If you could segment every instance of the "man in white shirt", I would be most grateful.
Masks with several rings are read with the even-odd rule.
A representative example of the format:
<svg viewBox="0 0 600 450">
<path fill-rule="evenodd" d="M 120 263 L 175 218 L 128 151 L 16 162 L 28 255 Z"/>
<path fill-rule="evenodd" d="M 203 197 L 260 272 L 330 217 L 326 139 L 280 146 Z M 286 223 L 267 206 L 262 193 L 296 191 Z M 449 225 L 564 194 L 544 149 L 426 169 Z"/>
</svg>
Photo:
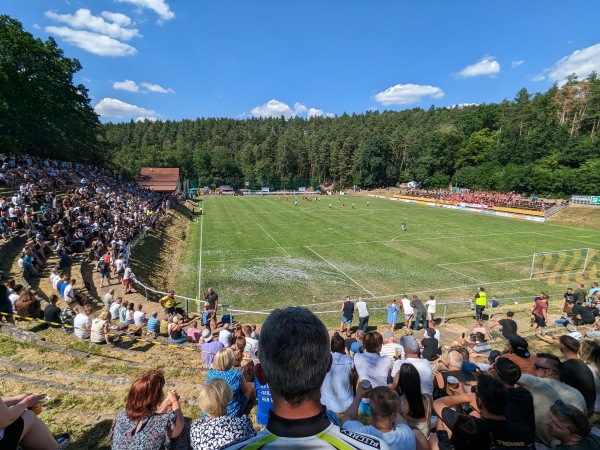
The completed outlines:
<svg viewBox="0 0 600 450">
<path fill-rule="evenodd" d="M 17 313 L 16 312 L 15 305 L 20 296 L 20 295 L 23 291 L 24 287 L 20 284 L 16 284 L 18 285 L 15 285 L 14 290 L 12 294 L 10 294 L 9 299 L 11 301 L 13 312 Z"/>
<path fill-rule="evenodd" d="M 143 305 L 139 304 L 137 306 L 137 310 L 133 313 L 133 317 L 134 323 L 137 327 L 141 327 L 146 324 L 147 321 L 145 313 L 142 310 L 142 306 Z"/>
<path fill-rule="evenodd" d="M 112 303 L 113 305 L 114 299 L 115 290 L 116 289 L 112 288 L 104 295 L 103 300 L 104 306 L 105 308 L 110 310 Z"/>
<path fill-rule="evenodd" d="M 63 297 L 64 300 L 67 304 L 75 301 L 74 289 L 73 286 L 76 281 L 75 279 L 71 279 L 68 285 L 65 287 Z"/>
<path fill-rule="evenodd" d="M 393 382 L 395 387 L 399 380 L 399 373 L 400 369 L 403 364 L 411 364 L 416 368 L 419 373 L 421 381 L 421 390 L 423 394 L 433 395 L 434 386 L 433 381 L 433 369 L 428 360 L 419 358 L 420 350 L 418 341 L 411 335 L 406 335 L 401 338 L 401 344 L 403 347 L 406 354 L 406 359 L 400 360 L 396 360 L 392 369 L 391 375 L 394 379 Z"/>
<path fill-rule="evenodd" d="M 355 306 L 355 311 L 357 311 L 359 316 L 359 322 L 358 329 L 364 331 L 366 334 L 369 320 L 369 312 L 368 307 L 366 303 L 361 296 L 359 297 Z"/>
<path fill-rule="evenodd" d="M 110 306 L 111 320 L 114 320 L 119 318 L 119 311 L 122 301 L 122 297 L 118 297 L 114 303 Z"/>
<path fill-rule="evenodd" d="M 392 368 L 394 363 L 396 359 L 405 359 L 405 352 L 403 347 L 399 344 L 395 342 L 394 335 L 392 331 L 388 331 L 383 334 L 384 343 L 381 349 L 380 354 L 382 356 L 387 356 L 390 361 L 390 369 Z"/>
<path fill-rule="evenodd" d="M 231 337 L 232 333 L 228 330 L 230 326 L 228 322 L 223 325 L 223 329 L 219 332 L 218 340 L 222 343 L 225 348 L 231 346 Z"/>
<path fill-rule="evenodd" d="M 93 306 L 89 304 L 83 307 L 83 312 L 76 315 L 73 323 L 74 331 L 75 336 L 81 339 L 87 339 L 90 337 L 91 331 L 92 320 L 90 316 L 93 311 Z"/>
<path fill-rule="evenodd" d="M 409 296 L 405 294 L 401 300 L 402 308 L 404 312 L 405 322 L 405 324 L 408 329 L 412 328 L 412 324 L 414 315 L 414 310 L 408 297 Z"/>
<path fill-rule="evenodd" d="M 247 325 L 243 329 L 246 341 L 246 347 L 245 351 L 249 352 L 251 353 L 253 358 L 257 357 L 258 347 L 258 340 L 251 338 L 252 330 L 251 326 Z"/>
</svg>

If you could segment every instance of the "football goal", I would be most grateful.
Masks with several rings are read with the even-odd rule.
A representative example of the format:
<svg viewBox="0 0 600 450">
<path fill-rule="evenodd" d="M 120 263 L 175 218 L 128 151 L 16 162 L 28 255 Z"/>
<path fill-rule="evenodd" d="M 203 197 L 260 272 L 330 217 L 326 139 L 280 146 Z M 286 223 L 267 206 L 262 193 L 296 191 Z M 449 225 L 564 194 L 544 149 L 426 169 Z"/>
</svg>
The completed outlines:
<svg viewBox="0 0 600 450">
<path fill-rule="evenodd" d="M 541 278 L 558 275 L 584 273 L 590 261 L 591 248 L 582 248 L 580 249 L 561 250 L 555 251 L 534 253 L 531 266 L 530 279 Z"/>
</svg>

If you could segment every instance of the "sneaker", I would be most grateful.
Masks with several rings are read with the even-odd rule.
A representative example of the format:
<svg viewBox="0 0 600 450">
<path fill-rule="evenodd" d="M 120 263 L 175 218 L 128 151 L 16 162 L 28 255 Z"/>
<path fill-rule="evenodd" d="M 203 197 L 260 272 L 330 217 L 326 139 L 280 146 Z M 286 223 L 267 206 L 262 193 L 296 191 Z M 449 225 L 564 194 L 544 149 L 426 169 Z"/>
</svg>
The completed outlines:
<svg viewBox="0 0 600 450">
<path fill-rule="evenodd" d="M 69 434 L 70 433 L 65 433 L 55 438 L 58 444 L 58 450 L 63 450 L 67 448 L 70 444 L 71 442 L 71 438 Z"/>
</svg>

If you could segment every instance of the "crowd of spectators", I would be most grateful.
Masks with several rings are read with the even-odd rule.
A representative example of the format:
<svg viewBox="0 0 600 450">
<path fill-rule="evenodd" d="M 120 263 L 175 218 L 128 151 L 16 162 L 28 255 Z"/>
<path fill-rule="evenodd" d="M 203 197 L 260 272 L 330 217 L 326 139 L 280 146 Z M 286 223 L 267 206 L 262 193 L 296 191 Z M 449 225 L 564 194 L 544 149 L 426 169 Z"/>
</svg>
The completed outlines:
<svg viewBox="0 0 600 450">
<path fill-rule="evenodd" d="M 474 205 L 484 205 L 487 207 L 502 207 L 531 210 L 536 211 L 545 211 L 556 204 L 556 200 L 542 199 L 534 195 L 528 196 L 512 192 L 508 193 L 480 191 L 465 189 L 454 190 L 442 189 L 435 190 L 415 189 L 410 189 L 404 193 L 410 196 L 440 200 L 451 202 L 457 205 L 460 203 L 466 203 Z"/>
</svg>

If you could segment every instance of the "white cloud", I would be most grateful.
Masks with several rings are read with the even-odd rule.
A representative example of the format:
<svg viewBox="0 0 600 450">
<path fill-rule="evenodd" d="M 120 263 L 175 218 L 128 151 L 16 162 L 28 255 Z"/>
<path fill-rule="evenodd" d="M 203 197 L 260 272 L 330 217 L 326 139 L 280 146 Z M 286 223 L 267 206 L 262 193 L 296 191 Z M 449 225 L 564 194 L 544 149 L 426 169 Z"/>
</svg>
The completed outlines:
<svg viewBox="0 0 600 450">
<path fill-rule="evenodd" d="M 80 30 L 76 30 L 66 27 L 61 27 L 49 26 L 45 28 L 46 32 L 53 34 L 62 38 L 67 42 L 91 53 L 101 56 L 124 56 L 136 54 L 137 50 L 134 47 L 107 36 L 92 32 Z"/>
<path fill-rule="evenodd" d="M 519 66 L 523 64 L 524 62 L 524 60 L 518 60 L 516 61 L 512 61 L 511 64 L 512 68 L 518 67 Z"/>
<path fill-rule="evenodd" d="M 600 43 L 592 46 L 577 50 L 571 54 L 561 59 L 552 66 L 549 70 L 548 78 L 553 81 L 564 82 L 566 77 L 574 73 L 581 79 L 587 77 L 593 70 L 600 71 Z"/>
<path fill-rule="evenodd" d="M 272 98 L 272 100 L 262 105 L 254 107 L 251 111 L 252 116 L 257 117 L 279 117 L 283 116 L 287 119 L 298 116 L 307 116 L 308 118 L 316 116 L 334 117 L 334 114 L 330 113 L 325 113 L 322 109 L 310 108 L 298 102 L 294 103 L 294 107 L 293 109 L 287 104 Z"/>
<path fill-rule="evenodd" d="M 158 93 L 172 93 L 176 92 L 173 89 L 169 88 L 166 89 L 161 86 L 160 85 L 146 82 L 141 82 L 140 85 L 148 90 L 148 91 Z"/>
<path fill-rule="evenodd" d="M 389 88 L 382 92 L 380 92 L 373 96 L 374 100 L 384 105 L 390 105 L 395 104 L 399 105 L 415 103 L 419 101 L 424 97 L 428 96 L 437 99 L 441 98 L 445 95 L 443 90 L 441 88 L 427 85 L 404 84 L 399 84 Z"/>
<path fill-rule="evenodd" d="M 465 107 L 474 106 L 480 105 L 477 103 L 463 103 L 459 104 L 455 104 L 448 107 L 448 108 L 461 109 Z"/>
<path fill-rule="evenodd" d="M 118 2 L 125 3 L 129 3 L 137 6 L 140 8 L 146 8 L 150 9 L 154 11 L 160 16 L 162 20 L 168 20 L 172 19 L 176 16 L 170 9 L 169 5 L 163 0 L 115 0 Z"/>
<path fill-rule="evenodd" d="M 117 99 L 109 98 L 103 98 L 94 108 L 96 113 L 105 118 L 107 117 L 121 119 L 130 119 L 135 117 L 137 121 L 147 119 L 152 120 L 156 120 L 158 115 L 155 111 L 146 109 L 141 107 L 123 102 Z"/>
<path fill-rule="evenodd" d="M 531 81 L 536 82 L 545 80 L 547 78 L 542 74 L 541 74 L 534 76 L 531 80 Z"/>
<path fill-rule="evenodd" d="M 494 57 L 486 56 L 481 59 L 481 60 L 474 64 L 470 65 L 466 67 L 458 73 L 458 76 L 464 78 L 479 76 L 483 76 L 488 75 L 492 77 L 499 73 L 501 69 L 500 64 L 496 61 Z"/>
<path fill-rule="evenodd" d="M 128 17 L 122 14 L 118 14 L 107 12 L 101 14 L 111 21 L 107 22 L 103 17 L 95 16 L 87 9 L 79 9 L 73 14 L 59 14 L 53 11 L 46 11 L 45 16 L 59 23 L 64 23 L 73 29 L 86 30 L 121 40 L 130 40 L 135 37 L 140 37 L 139 30 L 132 28 L 124 28 L 123 25 L 128 25 L 132 22 Z"/>
<path fill-rule="evenodd" d="M 307 117 L 309 118 L 319 116 L 324 116 L 324 111 L 321 109 L 312 108 L 308 109 Z"/>
<path fill-rule="evenodd" d="M 139 87 L 136 82 L 135 82 L 131 80 L 123 80 L 125 81 L 118 82 L 114 82 L 112 87 L 116 90 L 123 90 L 131 92 L 139 92 Z"/>
</svg>

